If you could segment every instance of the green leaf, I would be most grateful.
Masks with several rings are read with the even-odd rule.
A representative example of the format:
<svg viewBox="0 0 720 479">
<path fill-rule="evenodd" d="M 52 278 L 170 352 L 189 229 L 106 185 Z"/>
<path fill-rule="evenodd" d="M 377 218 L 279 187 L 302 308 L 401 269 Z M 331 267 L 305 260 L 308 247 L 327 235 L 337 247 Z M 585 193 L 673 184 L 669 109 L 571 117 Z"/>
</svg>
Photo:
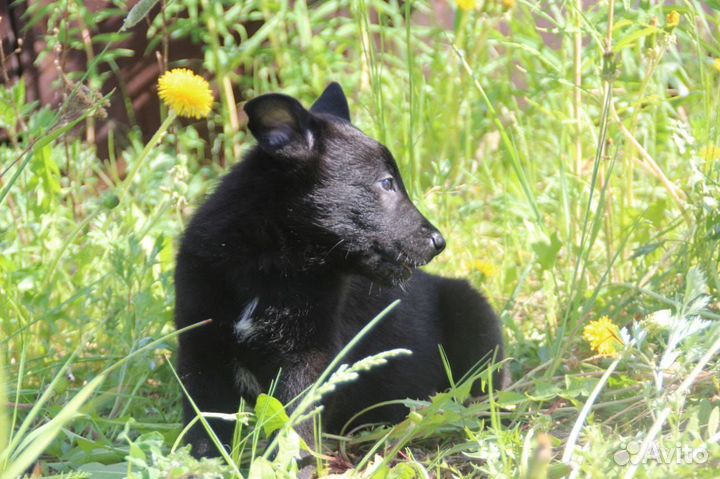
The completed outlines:
<svg viewBox="0 0 720 479">
<path fill-rule="evenodd" d="M 561 389 L 555 384 L 551 382 L 542 380 L 535 381 L 535 390 L 527 394 L 529 398 L 535 401 L 545 401 L 553 399 L 557 397 L 561 393 Z"/>
<path fill-rule="evenodd" d="M 416 477 L 416 473 L 414 469 L 410 465 L 406 463 L 400 463 L 391 469 L 387 475 L 388 479 L 413 479 Z"/>
<path fill-rule="evenodd" d="M 25 103 L 26 96 L 26 92 L 25 83 L 24 79 L 21 77 L 18 82 L 12 88 L 15 106 L 19 112 Z"/>
<path fill-rule="evenodd" d="M 649 244 L 640 246 L 634 249 L 630 259 L 635 259 L 639 257 L 646 256 L 652 253 L 664 244 L 663 242 L 657 242 Z"/>
<path fill-rule="evenodd" d="M 281 402 L 275 398 L 266 394 L 260 394 L 257 399 L 255 406 L 255 412 L 258 424 L 262 426 L 266 435 L 269 436 L 274 432 L 282 428 L 289 422 L 289 418 L 285 411 Z"/>
<path fill-rule="evenodd" d="M 552 465 L 548 468 L 547 479 L 559 479 L 568 475 L 572 470 L 569 464 L 558 463 Z"/>
<path fill-rule="evenodd" d="M 36 151 L 30 166 L 34 175 L 39 181 L 45 202 L 45 204 L 51 204 L 53 200 L 61 193 L 60 177 L 61 177 L 60 169 L 53 157 L 53 150 L 51 145 L 48 145 Z"/>
<path fill-rule="evenodd" d="M 589 396 L 597 383 L 597 379 L 595 378 L 578 377 L 570 375 L 565 375 L 565 390 L 561 392 L 561 396 L 568 398 L 574 398 L 578 396 Z"/>
<path fill-rule="evenodd" d="M 130 11 L 124 21 L 120 31 L 123 31 L 133 27 L 149 14 L 150 10 L 157 4 L 159 0 L 140 0 Z"/>
<path fill-rule="evenodd" d="M 7 95 L 0 94 L 0 126 L 8 128 L 14 128 L 17 120 L 15 115 L 15 111 L 12 104 L 7 97 Z"/>
<path fill-rule="evenodd" d="M 297 477 L 297 469 L 298 471 L 297 461 L 301 456 L 301 446 L 303 442 L 299 435 L 291 428 L 281 430 L 278 434 L 278 448 L 274 463 L 275 467 L 278 472 L 282 472 L 291 473 L 291 477 Z"/>
<path fill-rule="evenodd" d="M 10 409 L 4 406 L 0 408 L 0 451 L 4 451 L 7 445 L 10 427 L 9 419 L 6 412 Z M 4 355 L 0 353 L 0 404 L 8 404 L 5 379 L 4 360 Z"/>
<path fill-rule="evenodd" d="M 713 437 L 717 433 L 720 421 L 720 407 L 716 406 L 712 411 L 708 420 L 707 427 L 707 435 L 708 439 Z"/>
<path fill-rule="evenodd" d="M 390 471 L 388 465 L 382 463 L 383 461 L 382 456 L 376 455 L 373 461 L 368 466 L 365 472 L 361 477 L 369 477 L 372 479 L 387 479 Z M 373 474 L 368 475 L 371 470 Z"/>
<path fill-rule="evenodd" d="M 139 460 L 145 462 L 147 461 L 147 457 L 141 446 L 135 442 L 131 442 L 128 456 L 133 459 Z"/>
<path fill-rule="evenodd" d="M 651 26 L 640 30 L 635 31 L 629 34 L 623 38 L 619 40 L 613 48 L 613 50 L 615 53 L 619 52 L 625 48 L 634 44 L 638 40 L 645 37 L 658 32 L 658 27 Z"/>
<path fill-rule="evenodd" d="M 698 314 L 701 310 L 705 308 L 709 302 L 708 289 L 705 275 L 701 269 L 695 267 L 689 270 L 686 276 L 686 284 L 683 302 L 685 309 L 685 315 L 691 315 Z"/>
<path fill-rule="evenodd" d="M 556 260 L 562 244 L 558 237 L 557 233 L 553 231 L 549 242 L 540 241 L 533 244 L 531 246 L 537 257 L 539 263 L 543 269 L 548 269 L 552 268 Z"/>
<path fill-rule="evenodd" d="M 107 465 L 94 462 L 96 463 L 89 463 L 82 465 L 77 469 L 81 472 L 88 473 L 92 479 L 118 479 L 126 477 L 128 472 L 128 465 L 126 462 Z"/>
<path fill-rule="evenodd" d="M 526 401 L 527 399 L 524 394 L 520 393 L 516 391 L 501 391 L 503 390 L 495 392 L 495 399 L 498 405 L 503 408 L 508 409 L 514 409 L 517 405 L 522 403 Z"/>
<path fill-rule="evenodd" d="M 248 475 L 248 479 L 273 479 L 277 477 L 277 476 L 273 468 L 272 463 L 263 457 L 257 457 L 252 463 Z"/>
</svg>

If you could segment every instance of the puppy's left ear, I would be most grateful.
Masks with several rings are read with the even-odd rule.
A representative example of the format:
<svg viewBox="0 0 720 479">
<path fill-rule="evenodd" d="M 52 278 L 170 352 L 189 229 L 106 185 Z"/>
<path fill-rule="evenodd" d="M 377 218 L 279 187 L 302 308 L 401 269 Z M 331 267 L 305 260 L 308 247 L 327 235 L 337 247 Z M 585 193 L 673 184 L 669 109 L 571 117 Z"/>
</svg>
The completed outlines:
<svg viewBox="0 0 720 479">
<path fill-rule="evenodd" d="M 312 120 L 311 115 L 298 101 L 289 96 L 281 94 L 267 94 L 255 98 L 247 102 L 243 107 L 249 118 L 249 128 L 263 150 L 272 155 L 283 157 L 303 157 L 308 155 L 312 149 L 314 143 L 314 139 L 311 127 Z"/>
<path fill-rule="evenodd" d="M 341 86 L 337 82 L 333 82 L 328 85 L 324 91 L 311 107 L 310 111 L 314 113 L 324 113 L 333 115 L 342 119 L 348 122 L 351 122 L 349 109 L 347 100 Z"/>
</svg>

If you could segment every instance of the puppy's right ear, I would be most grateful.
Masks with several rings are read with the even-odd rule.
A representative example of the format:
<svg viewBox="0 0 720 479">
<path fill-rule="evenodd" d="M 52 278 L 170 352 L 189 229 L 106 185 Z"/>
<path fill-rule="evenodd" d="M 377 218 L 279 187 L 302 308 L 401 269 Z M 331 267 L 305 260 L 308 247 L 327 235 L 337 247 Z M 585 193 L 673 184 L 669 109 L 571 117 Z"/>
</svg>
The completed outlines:
<svg viewBox="0 0 720 479">
<path fill-rule="evenodd" d="M 321 95 L 311 107 L 309 111 L 316 113 L 324 113 L 331 114 L 348 122 L 351 122 L 349 109 L 347 99 L 341 86 L 336 82 L 331 82 Z"/>
<path fill-rule="evenodd" d="M 244 105 L 244 109 L 249 119 L 248 127 L 263 150 L 270 154 L 284 157 L 305 156 L 311 151 L 314 141 L 311 129 L 311 115 L 298 101 L 289 96 L 281 94 L 267 94 L 255 98 L 249 101 Z"/>
</svg>

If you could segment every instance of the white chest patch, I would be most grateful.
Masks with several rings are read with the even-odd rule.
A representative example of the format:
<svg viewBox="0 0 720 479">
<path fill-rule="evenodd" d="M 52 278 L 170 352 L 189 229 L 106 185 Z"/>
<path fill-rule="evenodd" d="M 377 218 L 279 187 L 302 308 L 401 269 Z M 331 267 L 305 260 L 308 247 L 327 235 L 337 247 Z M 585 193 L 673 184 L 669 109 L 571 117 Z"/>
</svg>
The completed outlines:
<svg viewBox="0 0 720 479">
<path fill-rule="evenodd" d="M 241 340 L 249 338 L 253 334 L 254 328 L 252 315 L 253 315 L 257 307 L 259 299 L 255 297 L 247 303 L 235 324 L 234 329 L 237 338 Z"/>
</svg>

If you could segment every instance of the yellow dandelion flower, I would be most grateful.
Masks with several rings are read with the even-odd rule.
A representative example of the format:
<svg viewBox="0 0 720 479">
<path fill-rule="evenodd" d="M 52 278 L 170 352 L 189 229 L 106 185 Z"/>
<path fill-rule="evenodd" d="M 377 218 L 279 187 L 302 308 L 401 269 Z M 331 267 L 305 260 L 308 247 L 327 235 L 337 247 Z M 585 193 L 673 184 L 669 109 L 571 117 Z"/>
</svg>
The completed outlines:
<svg viewBox="0 0 720 479">
<path fill-rule="evenodd" d="M 716 58 L 713 62 L 713 66 L 719 73 L 720 71 L 720 58 Z"/>
<path fill-rule="evenodd" d="M 617 347 L 624 345 L 620 336 L 618 328 L 606 315 L 599 319 L 591 322 L 585 326 L 583 333 L 583 337 L 590 345 L 590 347 L 600 355 L 613 356 L 617 356 Z"/>
<path fill-rule="evenodd" d="M 708 160 L 716 160 L 720 159 L 720 147 L 713 145 L 707 145 L 702 147 L 698 151 L 698 156 L 703 159 Z"/>
<path fill-rule="evenodd" d="M 181 68 L 168 71 L 161 76 L 158 82 L 159 95 L 163 102 L 179 116 L 198 119 L 207 117 L 210 113 L 213 101 L 213 96 L 209 84 L 205 79 L 188 69 Z"/>
<path fill-rule="evenodd" d="M 672 10 L 666 17 L 666 25 L 669 29 L 673 29 L 677 27 L 680 23 L 681 17 L 679 12 L 675 10 Z"/>
<path fill-rule="evenodd" d="M 488 278 L 495 276 L 497 272 L 497 268 L 491 263 L 481 260 L 474 260 L 471 265 L 471 271 L 479 273 L 485 277 Z"/>
<path fill-rule="evenodd" d="M 476 1 L 474 0 L 456 0 L 456 3 L 457 7 L 466 12 L 468 12 L 474 10 L 476 6 Z"/>
<path fill-rule="evenodd" d="M 513 8 L 515 6 L 516 2 L 515 0 L 502 0 L 502 4 L 504 9 L 509 10 Z"/>
</svg>

